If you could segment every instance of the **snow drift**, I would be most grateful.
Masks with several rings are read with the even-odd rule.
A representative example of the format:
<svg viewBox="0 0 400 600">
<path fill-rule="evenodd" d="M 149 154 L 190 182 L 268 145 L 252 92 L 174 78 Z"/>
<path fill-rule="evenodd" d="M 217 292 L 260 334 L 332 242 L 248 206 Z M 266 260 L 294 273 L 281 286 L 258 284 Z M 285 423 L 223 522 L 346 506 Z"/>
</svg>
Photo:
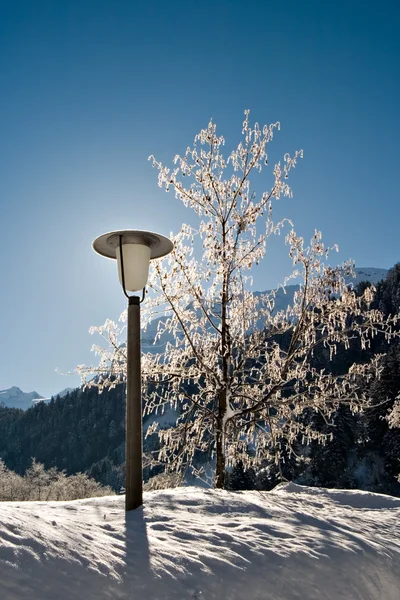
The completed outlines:
<svg viewBox="0 0 400 600">
<path fill-rule="evenodd" d="M 66 502 L 9 502 L 0 504 L 0 600 L 89 600 L 93 599 L 116 600 L 134 599 L 163 600 L 241 600 L 246 599 L 303 600 L 398 600 L 400 593 L 400 499 L 366 492 L 327 490 L 287 484 L 268 492 L 231 492 L 186 488 L 145 493 L 144 508 L 125 514 L 123 495 Z"/>
</svg>

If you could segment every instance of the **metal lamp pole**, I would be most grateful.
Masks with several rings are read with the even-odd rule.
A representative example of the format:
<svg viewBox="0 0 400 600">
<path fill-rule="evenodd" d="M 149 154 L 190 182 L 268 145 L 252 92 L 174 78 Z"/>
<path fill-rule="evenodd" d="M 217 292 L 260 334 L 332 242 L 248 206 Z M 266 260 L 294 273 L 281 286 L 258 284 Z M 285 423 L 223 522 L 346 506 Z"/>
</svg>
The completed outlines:
<svg viewBox="0 0 400 600">
<path fill-rule="evenodd" d="M 142 454 L 142 411 L 141 388 L 141 354 L 140 331 L 140 301 L 138 296 L 130 296 L 128 307 L 127 332 L 127 356 L 126 411 L 126 483 L 125 487 L 126 493 L 125 503 L 127 512 L 142 505 L 143 499 Z"/>
<path fill-rule="evenodd" d="M 98 253 L 108 258 L 117 259 L 120 281 L 125 295 L 128 299 L 127 344 L 126 401 L 126 427 L 125 506 L 127 512 L 141 506 L 143 502 L 142 439 L 141 362 L 140 321 L 140 304 L 144 299 L 150 260 L 162 257 L 171 252 L 174 244 L 168 238 L 151 232 L 134 230 L 125 230 L 107 233 L 97 238 L 93 243 L 93 249 Z M 137 296 L 129 296 L 126 290 L 134 292 L 143 289 L 142 300 Z"/>
</svg>

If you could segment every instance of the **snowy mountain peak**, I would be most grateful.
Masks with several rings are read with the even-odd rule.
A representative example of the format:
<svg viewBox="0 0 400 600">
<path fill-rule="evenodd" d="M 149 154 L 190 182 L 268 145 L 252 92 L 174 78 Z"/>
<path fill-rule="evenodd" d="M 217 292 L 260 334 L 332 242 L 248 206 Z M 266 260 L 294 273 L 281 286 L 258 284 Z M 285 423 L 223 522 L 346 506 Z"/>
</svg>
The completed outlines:
<svg viewBox="0 0 400 600">
<path fill-rule="evenodd" d="M 33 400 L 37 400 L 43 398 L 36 391 L 28 392 L 29 393 L 23 392 L 19 387 L 13 386 L 12 387 L 4 390 L 0 390 L 0 403 L 7 407 L 14 408 L 19 408 L 25 410 L 31 407 Z"/>
<path fill-rule="evenodd" d="M 387 269 L 370 267 L 357 267 L 353 270 L 355 270 L 356 277 L 350 280 L 355 285 L 362 281 L 368 281 L 372 284 L 376 284 L 380 281 L 386 278 L 388 271 Z"/>
<path fill-rule="evenodd" d="M 35 391 L 27 393 L 22 391 L 19 387 L 13 386 L 4 390 L 0 390 L 0 406 L 3 405 L 8 408 L 18 408 L 24 410 L 30 408 L 39 402 L 50 402 L 51 398 L 46 398 L 40 395 Z M 54 398 L 58 397 L 63 398 L 74 389 L 68 387 L 53 396 Z"/>
</svg>

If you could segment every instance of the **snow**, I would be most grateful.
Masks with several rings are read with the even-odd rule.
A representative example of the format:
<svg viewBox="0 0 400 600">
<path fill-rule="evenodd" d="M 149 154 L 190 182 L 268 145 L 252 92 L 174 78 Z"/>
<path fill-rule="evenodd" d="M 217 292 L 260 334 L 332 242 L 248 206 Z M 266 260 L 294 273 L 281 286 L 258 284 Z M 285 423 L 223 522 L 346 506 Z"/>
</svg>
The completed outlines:
<svg viewBox="0 0 400 600">
<path fill-rule="evenodd" d="M 30 502 L 2 503 L 0 514 L 0 599 L 5 600 L 67 600 L 90 599 L 209 600 L 269 599 L 278 600 L 398 600 L 400 585 L 400 499 L 365 492 L 317 489 L 285 484 L 270 492 L 232 492 L 186 488 L 144 493 L 144 508 L 125 514 L 123 495 L 66 502 Z"/>
</svg>

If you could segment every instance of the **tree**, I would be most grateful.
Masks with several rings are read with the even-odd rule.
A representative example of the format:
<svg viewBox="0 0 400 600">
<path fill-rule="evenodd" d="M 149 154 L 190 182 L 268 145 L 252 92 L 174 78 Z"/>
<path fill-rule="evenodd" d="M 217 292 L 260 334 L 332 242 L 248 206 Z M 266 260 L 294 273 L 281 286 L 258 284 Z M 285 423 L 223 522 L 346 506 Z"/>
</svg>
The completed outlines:
<svg viewBox="0 0 400 600">
<path fill-rule="evenodd" d="M 320 426 L 321 430 L 327 433 L 332 433 L 333 439 L 322 445 L 314 442 L 311 447 L 309 473 L 312 483 L 318 486 L 333 488 L 344 488 L 348 489 L 356 487 L 354 480 L 353 471 L 357 458 L 356 454 L 357 450 L 357 438 L 359 425 L 356 416 L 352 415 L 347 406 L 340 406 L 336 413 L 333 417 L 331 425 L 328 425 L 320 418 Z"/>
<path fill-rule="evenodd" d="M 240 461 L 233 467 L 232 471 L 227 473 L 225 479 L 225 488 L 234 491 L 246 490 L 250 490 L 255 488 L 256 475 L 253 469 L 244 470 L 242 461 Z"/>
<path fill-rule="evenodd" d="M 31 466 L 26 470 L 24 479 L 27 484 L 29 490 L 34 498 L 39 500 L 43 500 L 43 492 L 45 488 L 49 486 L 52 478 L 53 472 L 46 471 L 43 464 L 38 462 L 33 457 Z"/>
<path fill-rule="evenodd" d="M 389 340 L 395 333 L 396 315 L 385 320 L 380 311 L 369 309 L 375 288 L 367 288 L 360 298 L 346 284 L 346 277 L 352 274 L 352 262 L 331 268 L 325 264 L 331 249 L 324 246 L 320 232 L 316 231 L 309 245 L 291 228 L 285 236 L 294 270 L 284 283 L 293 278 L 301 283 L 288 310 L 276 310 L 274 300 L 277 290 L 259 295 L 252 294 L 250 270 L 265 257 L 267 239 L 291 224 L 288 220 L 273 222 L 273 202 L 292 193 L 287 181 L 303 151 L 298 151 L 274 165 L 271 185 L 263 194 L 256 194 L 250 184 L 250 174 L 259 176 L 268 163 L 267 148 L 280 124 L 250 126 L 249 112 L 245 111 L 241 141 L 226 159 L 222 153 L 224 138 L 218 136 L 213 122 L 200 132 L 183 156 L 176 156 L 172 170 L 150 157 L 154 167 L 158 169 L 158 185 L 167 192 L 173 190 L 176 197 L 197 215 L 198 227 L 184 225 L 174 239 L 174 250 L 168 257 L 155 263 L 150 273 L 147 300 L 144 304 L 143 327 L 162 312 L 157 335 L 168 339 L 164 353 L 143 356 L 144 414 L 159 412 L 169 406 L 180 408 L 175 427 L 158 431 L 160 446 L 157 459 L 165 464 L 167 470 L 184 472 L 195 465 L 199 453 L 210 453 L 215 474 L 214 483 L 217 488 L 224 488 L 226 468 L 235 466 L 240 460 L 244 470 L 264 464 L 266 459 L 279 463 L 281 456 L 294 456 L 297 442 L 324 441 L 328 435 L 313 427 L 312 420 L 301 418 L 311 410 L 319 413 L 327 422 L 341 404 L 347 404 L 353 413 L 362 410 L 369 401 L 361 383 L 367 378 L 380 375 L 380 356 L 364 364 L 352 366 L 338 376 L 313 365 L 313 353 L 319 345 L 327 348 L 332 358 L 340 346 L 346 350 L 357 341 L 362 349 L 368 347 L 371 337 L 383 332 Z M 101 358 L 96 369 L 79 368 L 88 385 L 111 386 L 124 377 L 126 365 L 125 346 L 120 340 L 121 331 L 115 323 L 107 321 L 104 326 L 95 328 L 109 343 L 106 347 L 94 346 Z M 95 371 L 99 377 L 88 382 L 87 375 Z M 155 422 L 147 431 L 149 435 L 158 430 Z"/>
<path fill-rule="evenodd" d="M 374 452 L 381 460 L 381 479 L 385 487 L 384 491 L 391 494 L 398 493 L 399 487 L 395 477 L 400 481 L 399 473 L 400 469 L 400 348 L 397 344 L 391 348 L 385 357 L 381 378 L 372 387 L 372 408 L 369 415 L 368 423 L 369 445 Z"/>
<path fill-rule="evenodd" d="M 386 278 L 377 284 L 376 297 L 375 295 L 373 306 L 382 311 L 384 315 L 395 314 L 398 312 L 400 305 L 400 263 L 397 263 L 388 273 Z"/>
<path fill-rule="evenodd" d="M 7 468 L 2 459 L 0 459 L 0 501 L 9 501 L 16 500 L 20 499 L 21 493 L 25 488 L 23 478 L 17 474 Z"/>
<path fill-rule="evenodd" d="M 400 405 L 400 376 L 399 372 L 400 360 L 400 349 L 398 343 L 396 347 L 391 349 L 385 358 L 382 381 L 375 384 L 374 395 L 374 405 L 377 399 L 383 402 L 383 409 L 379 416 L 382 421 L 385 417 L 392 431 L 387 432 L 382 431 L 387 426 L 381 422 L 379 429 L 384 434 L 384 442 L 385 446 L 395 447 L 394 453 L 392 450 L 391 468 L 388 470 L 393 471 L 393 461 L 398 466 L 400 458 L 399 449 Z M 400 306 L 400 263 L 397 263 L 388 273 L 386 279 L 382 281 L 378 284 L 376 294 L 374 300 L 374 305 L 382 311 L 385 316 L 396 314 Z"/>
</svg>

